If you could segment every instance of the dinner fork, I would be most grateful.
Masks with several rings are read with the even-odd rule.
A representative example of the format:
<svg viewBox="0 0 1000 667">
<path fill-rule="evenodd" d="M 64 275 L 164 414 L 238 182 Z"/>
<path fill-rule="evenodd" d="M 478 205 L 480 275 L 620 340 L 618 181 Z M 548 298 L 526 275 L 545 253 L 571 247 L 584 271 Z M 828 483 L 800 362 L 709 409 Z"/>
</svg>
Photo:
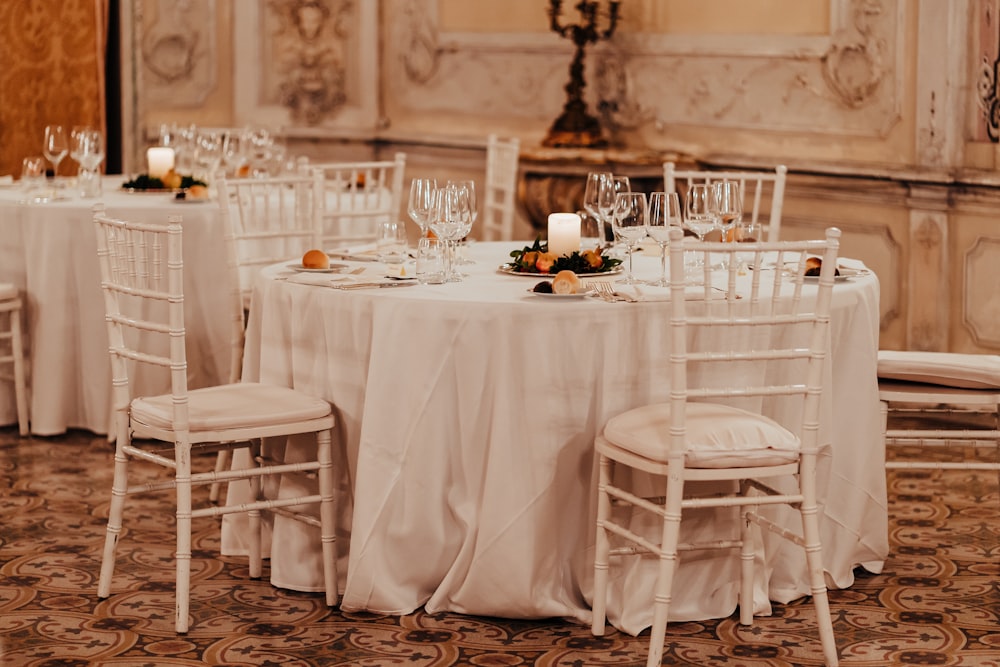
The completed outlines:
<svg viewBox="0 0 1000 667">
<path fill-rule="evenodd" d="M 638 301 L 634 297 L 615 291 L 611 283 L 604 281 L 596 281 L 591 283 L 600 298 L 608 302 L 619 302 L 617 301 L 634 302 Z"/>
</svg>

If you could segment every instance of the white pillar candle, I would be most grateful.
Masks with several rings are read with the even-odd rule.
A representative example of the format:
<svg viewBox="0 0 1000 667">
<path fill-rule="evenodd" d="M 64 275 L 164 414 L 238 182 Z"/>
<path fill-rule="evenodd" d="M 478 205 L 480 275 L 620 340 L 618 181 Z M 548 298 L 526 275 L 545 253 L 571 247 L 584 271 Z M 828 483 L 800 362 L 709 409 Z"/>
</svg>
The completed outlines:
<svg viewBox="0 0 1000 667">
<path fill-rule="evenodd" d="M 153 178 L 161 178 L 174 168 L 175 160 L 175 154 L 173 149 L 168 147 L 152 147 L 147 150 L 147 166 L 148 175 Z"/>
<path fill-rule="evenodd" d="M 574 252 L 579 251 L 581 239 L 581 219 L 579 215 L 574 213 L 553 213 L 548 216 L 548 252 L 553 253 L 558 256 L 570 255 Z"/>
</svg>

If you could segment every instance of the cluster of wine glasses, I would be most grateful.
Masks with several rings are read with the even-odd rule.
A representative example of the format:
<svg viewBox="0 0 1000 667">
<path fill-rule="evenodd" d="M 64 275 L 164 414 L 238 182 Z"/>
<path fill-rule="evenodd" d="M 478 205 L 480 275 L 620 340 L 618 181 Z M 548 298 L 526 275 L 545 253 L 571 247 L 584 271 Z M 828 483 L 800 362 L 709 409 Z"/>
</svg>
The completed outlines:
<svg viewBox="0 0 1000 667">
<path fill-rule="evenodd" d="M 475 183 L 470 180 L 447 181 L 444 186 L 439 186 L 434 178 L 415 178 L 411 182 L 407 211 L 410 217 L 420 228 L 422 240 L 428 238 L 430 232 L 445 245 L 444 256 L 444 280 L 448 282 L 460 281 L 466 276 L 454 268 L 462 261 L 457 255 L 458 244 L 469 235 L 478 214 Z"/>
<path fill-rule="evenodd" d="M 101 195 L 101 184 L 99 168 L 105 157 L 105 147 L 104 134 L 99 130 L 83 126 L 74 126 L 68 136 L 63 125 L 49 125 L 45 127 L 42 151 L 44 159 L 40 156 L 30 156 L 24 159 L 22 165 L 22 178 L 24 189 L 30 193 L 40 191 L 46 185 L 46 175 L 45 160 L 51 165 L 51 182 L 47 188 L 57 190 L 67 187 L 70 181 L 58 178 L 60 163 L 69 155 L 79 165 L 77 183 L 80 189 L 80 195 L 84 197 L 97 197 Z M 48 196 L 38 196 L 38 200 L 48 199 Z"/>
<path fill-rule="evenodd" d="M 102 194 L 100 168 L 106 154 L 105 138 L 103 132 L 92 127 L 78 126 L 71 130 L 71 148 L 69 154 L 72 159 L 78 163 L 78 184 L 81 197 L 88 198 L 98 197 Z"/>
<path fill-rule="evenodd" d="M 653 192 L 647 197 L 643 192 L 631 192 L 628 176 L 617 176 L 609 172 L 592 172 L 588 174 L 584 195 L 584 207 L 587 213 L 599 223 L 596 239 L 586 238 L 582 241 L 586 245 L 595 241 L 603 245 L 605 238 L 605 225 L 610 226 L 616 243 L 625 246 L 627 257 L 627 273 L 620 282 L 631 285 L 641 282 L 635 276 L 633 269 L 633 253 L 638 244 L 648 236 L 660 246 L 661 272 L 659 278 L 648 283 L 666 287 L 669 283 L 666 277 L 666 251 L 670 228 L 682 224 L 679 201 L 676 193 Z"/>
<path fill-rule="evenodd" d="M 685 205 L 684 227 L 692 233 L 700 240 L 704 240 L 709 233 L 716 230 L 720 231 L 722 240 L 746 241 L 757 240 L 751 235 L 746 235 L 741 227 L 742 213 L 742 191 L 739 183 L 735 181 L 722 180 L 711 183 L 694 183 L 688 189 Z M 689 268 L 696 270 L 703 267 L 699 264 Z"/>
<path fill-rule="evenodd" d="M 289 156 L 286 144 L 280 136 L 265 127 L 221 128 L 203 127 L 192 124 L 162 124 L 159 129 L 158 145 L 174 149 L 176 168 L 180 173 L 192 175 L 206 181 L 221 168 L 230 176 L 272 176 L 293 173 L 298 169 L 295 159 Z"/>
</svg>

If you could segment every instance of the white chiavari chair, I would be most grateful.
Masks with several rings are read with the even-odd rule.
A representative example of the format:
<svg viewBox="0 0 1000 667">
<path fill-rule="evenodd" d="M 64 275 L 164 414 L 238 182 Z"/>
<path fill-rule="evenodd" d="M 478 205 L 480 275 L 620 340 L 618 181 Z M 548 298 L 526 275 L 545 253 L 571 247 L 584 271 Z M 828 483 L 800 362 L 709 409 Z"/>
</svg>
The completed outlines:
<svg viewBox="0 0 1000 667">
<path fill-rule="evenodd" d="M 335 532 L 336 511 L 332 441 L 333 415 L 330 403 L 285 387 L 243 382 L 191 390 L 187 386 L 183 285 L 182 230 L 179 217 L 164 225 L 135 223 L 108 217 L 99 203 L 94 214 L 109 341 L 117 440 L 114 461 L 114 478 L 98 590 L 101 599 L 110 596 L 118 543 L 127 517 L 126 498 L 135 493 L 170 491 L 176 496 L 176 632 L 185 633 L 189 630 L 192 519 L 247 512 L 250 523 L 249 576 L 257 578 L 262 575 L 261 512 L 279 513 L 318 527 L 322 548 L 326 604 L 333 606 L 338 602 Z M 193 507 L 192 487 L 247 479 L 253 500 L 243 504 Z M 316 458 L 292 464 L 274 460 L 266 439 L 298 434 L 316 434 Z M 240 470 L 198 472 L 195 467 L 206 460 L 201 454 L 248 446 L 255 465 Z M 291 475 L 315 475 L 319 491 L 272 498 L 264 497 L 265 479 Z M 156 396 L 133 396 L 130 383 L 138 366 L 170 375 L 170 393 Z M 161 481 L 129 481 L 130 464 L 136 460 L 163 466 L 168 472 Z M 318 517 L 303 513 L 302 505 L 319 505 Z M 233 287 L 233 310 L 241 309 Z"/>
<path fill-rule="evenodd" d="M 886 469 L 923 469 L 1000 470 L 1000 359 L 1000 355 L 937 352 L 880 350 L 878 358 L 879 395 L 881 400 L 887 447 L 904 446 L 940 448 L 951 445 L 972 446 L 974 457 L 963 451 L 961 460 L 914 456 L 914 452 L 899 450 L 900 456 L 886 459 Z M 991 455 L 988 461 L 977 455 L 983 452 Z"/>
<path fill-rule="evenodd" d="M 322 175 L 325 186 L 323 221 L 323 250 L 337 250 L 375 242 L 378 224 L 383 221 L 399 219 L 403 190 L 403 181 L 407 154 L 398 151 L 392 160 L 348 162 L 313 162 L 305 168 L 319 171 Z"/>
<path fill-rule="evenodd" d="M 758 229 L 766 228 L 767 232 L 766 240 L 771 242 L 780 240 L 780 234 L 787 169 L 785 165 L 779 165 L 772 171 L 724 171 L 702 170 L 678 170 L 674 162 L 667 161 L 663 165 L 665 191 L 683 193 L 694 183 L 714 183 L 721 180 L 739 181 L 743 195 L 743 221 L 751 223 Z M 678 188 L 682 183 L 684 188 Z"/>
<path fill-rule="evenodd" d="M 0 330 L 0 366 L 9 366 L 10 374 L 0 375 L 0 379 L 13 382 L 19 431 L 21 436 L 27 436 L 29 432 L 29 404 L 26 378 L 27 374 L 21 323 L 22 301 L 15 285 L 8 283 L 0 283 L 0 317 L 5 316 L 6 327 Z"/>
<path fill-rule="evenodd" d="M 483 241 L 504 241 L 513 239 L 513 230 L 516 212 L 517 180 L 520 141 L 516 138 L 502 139 L 495 134 L 489 134 L 487 141 L 487 153 L 485 183 L 480 212 Z"/>
<path fill-rule="evenodd" d="M 671 308 L 670 329 L 669 402 L 635 408 L 610 419 L 595 442 L 599 478 L 596 491 L 598 509 L 594 572 L 593 634 L 604 634 L 610 565 L 621 565 L 621 560 L 651 554 L 657 561 L 648 667 L 660 665 L 675 573 L 681 553 L 727 548 L 740 552 L 739 593 L 740 624 L 752 625 L 755 546 L 754 526 L 767 530 L 803 548 L 825 662 L 836 666 L 838 658 L 827 595 L 821 551 L 816 473 L 816 457 L 822 445 L 821 402 L 829 340 L 830 310 L 840 231 L 831 227 L 822 241 L 745 244 L 719 243 L 682 243 L 682 231 L 673 229 L 670 240 Z M 728 289 L 721 299 L 706 285 L 698 301 L 685 296 L 684 252 L 702 253 L 706 264 L 728 253 Z M 711 536 L 711 541 L 680 542 L 680 528 L 686 512 L 706 508 L 732 508 L 739 534 Z M 739 246 L 754 254 L 759 267 L 763 252 L 778 252 L 778 265 L 795 260 L 798 270 L 754 273 L 752 291 L 738 300 L 735 293 Z M 774 524 L 766 508 L 783 504 L 799 510 L 801 531 Z M 804 293 L 806 253 L 821 255 L 823 263 L 816 290 L 810 297 Z M 635 471 L 657 476 L 651 481 L 656 498 L 641 497 L 633 484 Z M 634 513 L 646 513 L 658 527 L 643 535 L 633 531 Z M 715 493 L 698 493 L 703 482 L 719 483 Z M 764 406 L 779 418 L 772 419 L 761 414 Z"/>
</svg>

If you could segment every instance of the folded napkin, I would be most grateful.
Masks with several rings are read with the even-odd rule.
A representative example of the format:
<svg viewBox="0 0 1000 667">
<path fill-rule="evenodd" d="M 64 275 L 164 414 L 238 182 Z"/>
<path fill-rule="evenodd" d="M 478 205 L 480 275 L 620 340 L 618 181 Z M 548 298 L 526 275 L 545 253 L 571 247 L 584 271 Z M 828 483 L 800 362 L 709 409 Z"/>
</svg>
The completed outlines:
<svg viewBox="0 0 1000 667">
<path fill-rule="evenodd" d="M 670 288 L 654 286 L 636 286 L 622 285 L 616 287 L 616 292 L 630 296 L 641 302 L 664 301 L 671 301 L 671 295 Z M 687 285 L 685 289 L 685 301 L 692 301 L 703 300 L 705 296 L 703 285 Z M 711 300 L 726 300 L 726 292 L 720 288 L 711 288 L 709 298 Z"/>
<path fill-rule="evenodd" d="M 327 273 L 298 273 L 288 278 L 286 282 L 299 284 L 321 286 L 331 286 L 335 284 L 357 282 L 357 276 L 349 274 Z"/>
<path fill-rule="evenodd" d="M 327 251 L 327 254 L 331 257 L 356 261 L 374 261 L 378 260 L 375 243 L 369 243 L 361 245 L 336 249 Z"/>
</svg>

